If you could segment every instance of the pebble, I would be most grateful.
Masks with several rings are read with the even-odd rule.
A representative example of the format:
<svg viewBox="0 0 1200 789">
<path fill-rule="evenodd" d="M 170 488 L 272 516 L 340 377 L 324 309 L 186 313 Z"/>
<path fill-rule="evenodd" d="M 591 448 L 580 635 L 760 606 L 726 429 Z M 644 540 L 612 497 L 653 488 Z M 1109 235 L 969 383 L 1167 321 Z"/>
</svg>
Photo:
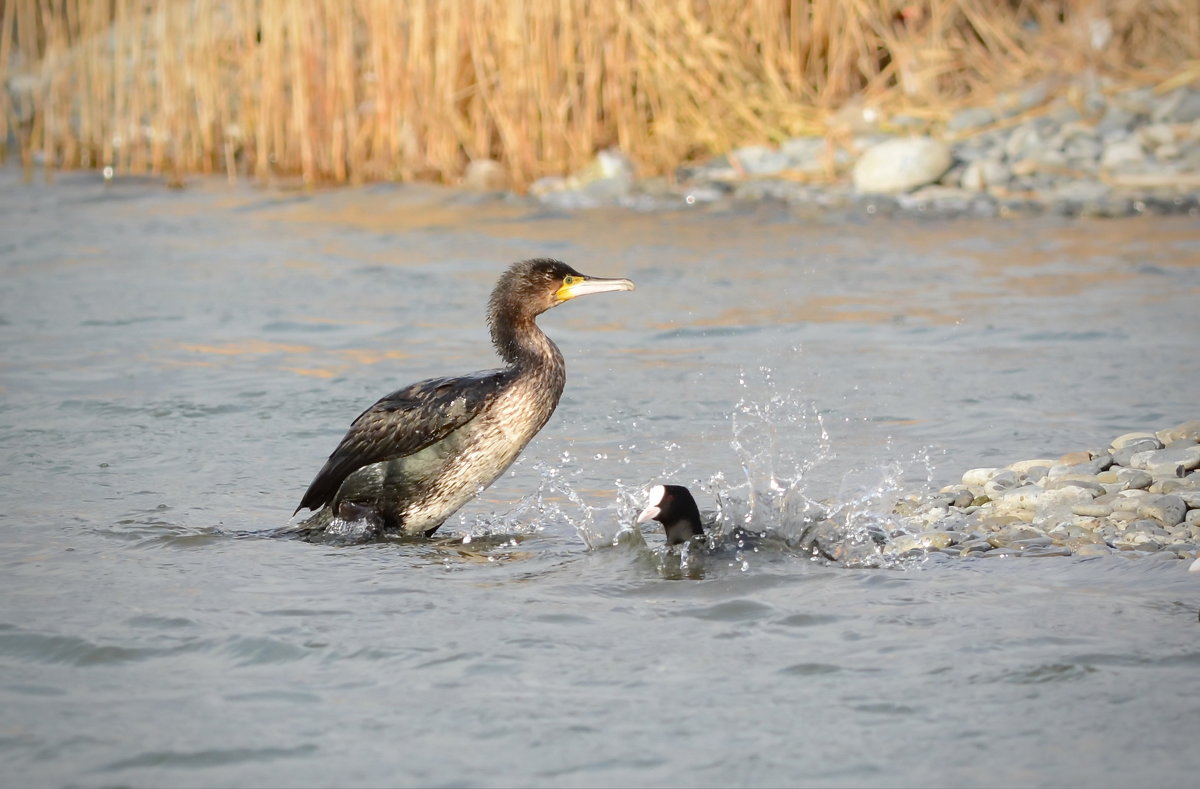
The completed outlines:
<svg viewBox="0 0 1200 789">
<path fill-rule="evenodd" d="M 1145 449 L 1158 449 L 1164 446 L 1155 433 L 1143 432 L 1130 432 L 1117 437 L 1111 443 L 1111 448 L 1115 450 L 1123 449 L 1134 444 L 1142 444 L 1146 442 L 1154 443 L 1154 446 L 1145 446 L 1140 448 Z"/>
<path fill-rule="evenodd" d="M 1186 478 L 1166 478 L 1157 480 L 1150 485 L 1147 490 L 1152 493 L 1191 493 L 1196 491 L 1195 483 Z"/>
<path fill-rule="evenodd" d="M 1143 451 L 1133 454 L 1129 462 L 1132 467 L 1147 471 L 1153 478 L 1168 477 L 1183 477 L 1186 471 L 1196 468 L 1200 463 L 1200 446 Z"/>
<path fill-rule="evenodd" d="M 1158 431 L 1155 435 L 1164 445 L 1173 443 L 1180 440 L 1186 440 L 1196 443 L 1200 443 L 1200 419 L 1195 420 L 1191 420 L 1175 427 Z"/>
<path fill-rule="evenodd" d="M 1021 480 L 1016 472 L 1009 470 L 1005 470 L 998 473 L 982 485 L 984 494 L 993 499 L 995 499 L 1008 491 L 1015 489 L 1021 484 Z"/>
<path fill-rule="evenodd" d="M 1113 462 L 1112 455 L 1105 453 L 1092 459 L 1088 458 L 1089 453 L 1082 452 L 1060 458 L 1060 463 L 1053 466 L 1049 469 L 1047 476 L 1054 477 L 1066 475 L 1095 475 L 1109 468 Z M 1081 461 L 1078 456 L 1084 456 Z"/>
<path fill-rule="evenodd" d="M 1156 439 L 1141 439 L 1113 451 L 1112 453 L 1115 464 L 1127 467 L 1133 455 L 1141 452 L 1150 451 L 1162 448 L 1162 444 Z"/>
<path fill-rule="evenodd" d="M 493 159 L 477 159 L 469 162 L 462 178 L 461 186 L 469 190 L 487 192 L 501 192 L 509 189 L 509 179 L 507 170 L 503 165 Z"/>
<path fill-rule="evenodd" d="M 1153 479 L 1149 473 L 1138 469 L 1124 468 L 1118 468 L 1114 469 L 1110 467 L 1110 469 L 1096 475 L 1096 479 L 1111 492 L 1110 486 L 1114 486 L 1116 491 L 1121 491 L 1131 489 L 1146 489 L 1152 484 Z"/>
<path fill-rule="evenodd" d="M 750 176 L 760 176 L 775 175 L 789 168 L 789 158 L 788 153 L 765 146 L 744 146 L 731 152 L 730 159 L 738 165 L 744 173 Z"/>
<path fill-rule="evenodd" d="M 1030 558 L 1045 557 L 1068 556 L 1072 555 L 1072 551 L 1068 548 L 1064 546 L 1047 546 L 1045 547 L 1034 547 L 1024 550 L 1021 555 Z"/>
<path fill-rule="evenodd" d="M 973 192 L 983 192 L 990 188 L 1003 187 L 1011 178 L 1011 169 L 1000 161 L 992 159 L 980 159 L 968 163 L 962 172 L 959 183 L 963 189 Z"/>
<path fill-rule="evenodd" d="M 1140 504 L 1137 511 L 1140 516 L 1156 520 L 1167 526 L 1173 526 L 1184 521 L 1187 511 L 1187 506 L 1180 497 L 1169 494 L 1157 495 L 1151 494 L 1152 498 Z"/>
<path fill-rule="evenodd" d="M 1104 517 L 1110 515 L 1113 511 L 1111 504 L 1090 502 L 1083 502 L 1071 505 L 1071 512 L 1076 515 L 1091 517 Z"/>
<path fill-rule="evenodd" d="M 1060 490 L 1066 488 L 1077 488 L 1083 490 L 1091 491 L 1094 498 L 1107 492 L 1105 486 L 1093 475 L 1087 475 L 1069 474 L 1047 479 L 1042 486 L 1047 490 Z"/>
<path fill-rule="evenodd" d="M 980 488 L 994 476 L 1002 471 L 1002 469 L 986 467 L 971 469 L 963 473 L 961 480 L 962 483 L 970 488 Z"/>
<path fill-rule="evenodd" d="M 961 110 L 951 117 L 947 125 L 947 130 L 951 132 L 958 132 L 988 125 L 995 121 L 995 114 L 990 108 L 982 107 L 973 107 Z"/>
</svg>

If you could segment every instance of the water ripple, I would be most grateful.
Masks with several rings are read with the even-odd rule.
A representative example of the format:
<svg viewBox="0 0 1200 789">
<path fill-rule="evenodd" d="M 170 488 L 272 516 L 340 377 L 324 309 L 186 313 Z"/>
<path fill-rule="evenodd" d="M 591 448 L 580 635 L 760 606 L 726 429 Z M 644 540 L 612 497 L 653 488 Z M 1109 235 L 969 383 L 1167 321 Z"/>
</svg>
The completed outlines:
<svg viewBox="0 0 1200 789">
<path fill-rule="evenodd" d="M 104 771 L 117 771 L 136 768 L 157 767 L 180 768 L 196 768 L 211 767 L 243 763 L 255 763 L 280 759 L 306 756 L 317 752 L 317 746 L 308 744 L 287 748 L 252 748 L 208 749 L 188 752 L 174 751 L 149 751 L 136 756 L 111 762 L 99 768 Z"/>
<path fill-rule="evenodd" d="M 690 616 L 698 619 L 716 621 L 732 621 L 755 620 L 765 618 L 774 611 L 770 606 L 752 600 L 740 599 L 720 603 L 708 607 L 691 609 L 680 612 L 683 616 Z"/>
<path fill-rule="evenodd" d="M 997 681 L 1024 685 L 1068 681 L 1080 679 L 1098 670 L 1093 667 L 1074 663 L 1051 663 L 1004 673 L 998 677 Z"/>
<path fill-rule="evenodd" d="M 0 632 L 0 654 L 37 664 L 58 663 L 83 667 L 120 664 L 142 661 L 158 657 L 198 651 L 203 646 L 197 641 L 161 647 L 98 644 L 82 637 L 19 631 Z"/>
</svg>

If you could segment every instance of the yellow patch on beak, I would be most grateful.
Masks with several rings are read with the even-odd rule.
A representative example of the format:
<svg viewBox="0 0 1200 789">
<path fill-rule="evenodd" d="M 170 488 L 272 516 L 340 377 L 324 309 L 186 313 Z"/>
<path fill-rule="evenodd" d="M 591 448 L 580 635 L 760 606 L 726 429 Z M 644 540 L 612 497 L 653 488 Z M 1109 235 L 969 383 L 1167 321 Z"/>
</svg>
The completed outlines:
<svg viewBox="0 0 1200 789">
<path fill-rule="evenodd" d="M 634 283 L 628 279 L 618 278 L 597 278 L 581 276 L 569 276 L 563 279 L 563 284 L 555 291 L 555 300 L 559 303 L 584 295 L 615 291 L 631 291 L 635 289 Z"/>
</svg>

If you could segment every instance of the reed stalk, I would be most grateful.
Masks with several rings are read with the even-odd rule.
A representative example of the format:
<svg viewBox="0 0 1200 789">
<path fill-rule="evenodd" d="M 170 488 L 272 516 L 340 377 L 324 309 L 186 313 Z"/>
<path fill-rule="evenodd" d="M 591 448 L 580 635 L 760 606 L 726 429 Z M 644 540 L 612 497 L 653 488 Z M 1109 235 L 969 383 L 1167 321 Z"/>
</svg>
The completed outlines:
<svg viewBox="0 0 1200 789">
<path fill-rule="evenodd" d="M 937 122 L 967 101 L 1035 80 L 1085 73 L 1143 84 L 1176 86 L 1200 80 L 1200 4 L 1193 0 L 1004 0 L 609 0 L 0 0 L 0 144 L 14 139 L 28 168 L 38 155 L 49 167 L 113 167 L 118 173 L 225 173 L 230 179 L 298 177 L 306 184 L 425 178 L 454 181 L 471 159 L 494 158 L 505 165 L 515 186 L 580 167 L 601 148 L 617 144 L 638 163 L 644 174 L 667 173 L 682 162 L 743 144 L 835 131 L 838 110 L 856 101 L 885 115 L 905 111 Z"/>
</svg>

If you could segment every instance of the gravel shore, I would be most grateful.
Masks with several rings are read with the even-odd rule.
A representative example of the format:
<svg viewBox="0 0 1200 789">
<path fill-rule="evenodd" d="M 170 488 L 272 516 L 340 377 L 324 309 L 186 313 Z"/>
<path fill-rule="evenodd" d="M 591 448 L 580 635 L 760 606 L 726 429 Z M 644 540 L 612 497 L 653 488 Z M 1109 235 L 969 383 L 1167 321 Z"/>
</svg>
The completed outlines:
<svg viewBox="0 0 1200 789">
<path fill-rule="evenodd" d="M 1200 418 L 1154 432 L 1134 432 L 1117 436 L 1107 447 L 1073 452 L 1059 457 L 1021 460 L 998 468 L 974 468 L 964 473 L 960 482 L 945 487 L 935 494 L 905 497 L 896 508 L 896 527 L 888 534 L 873 534 L 867 542 L 846 541 L 832 524 L 816 530 L 811 539 L 834 559 L 859 564 L 876 551 L 887 559 L 938 552 L 957 557 L 995 557 L 1098 556 L 1121 552 L 1159 553 L 1185 559 L 1200 557 Z"/>
<path fill-rule="evenodd" d="M 1073 216 L 1119 217 L 1144 213 L 1200 213 L 1200 86 L 1184 86 L 1165 91 L 1144 87 L 1123 89 L 1095 80 L 1061 84 L 1042 83 L 998 97 L 991 105 L 966 108 L 935 129 L 921 118 L 898 116 L 882 119 L 868 109 L 854 108 L 828 137 L 797 137 L 772 145 L 745 146 L 701 163 L 679 168 L 672 178 L 637 179 L 631 158 L 617 148 L 601 152 L 588 168 L 564 177 L 544 178 L 531 186 L 531 198 L 555 208 L 574 209 L 613 205 L 650 209 L 769 200 L 785 202 L 800 214 L 844 214 L 1002 217 L 1046 213 Z M 496 162 L 472 162 L 463 185 L 484 190 L 503 179 Z"/>
</svg>

